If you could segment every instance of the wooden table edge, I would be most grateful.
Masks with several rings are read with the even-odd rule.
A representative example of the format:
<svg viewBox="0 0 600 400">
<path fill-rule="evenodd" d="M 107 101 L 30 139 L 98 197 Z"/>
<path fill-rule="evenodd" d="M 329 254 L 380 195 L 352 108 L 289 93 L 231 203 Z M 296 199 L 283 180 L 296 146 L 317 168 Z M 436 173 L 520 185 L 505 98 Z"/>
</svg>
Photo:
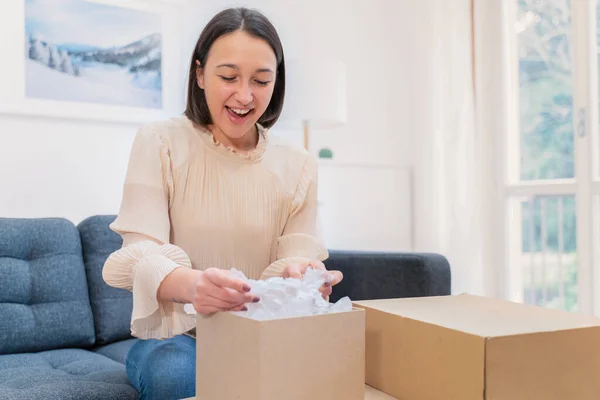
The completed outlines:
<svg viewBox="0 0 600 400">
<path fill-rule="evenodd" d="M 397 400 L 397 399 L 384 393 L 373 388 L 371 386 L 365 385 L 365 400 Z M 195 397 L 191 397 L 193 398 L 181 399 L 184 400 L 195 400 Z"/>
</svg>

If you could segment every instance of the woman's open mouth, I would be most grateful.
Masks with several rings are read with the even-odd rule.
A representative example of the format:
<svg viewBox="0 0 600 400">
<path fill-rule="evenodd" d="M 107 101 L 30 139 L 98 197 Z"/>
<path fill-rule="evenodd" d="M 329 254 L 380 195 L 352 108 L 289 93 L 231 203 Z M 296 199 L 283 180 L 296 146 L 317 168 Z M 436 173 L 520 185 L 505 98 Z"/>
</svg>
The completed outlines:
<svg viewBox="0 0 600 400">
<path fill-rule="evenodd" d="M 226 109 L 232 121 L 233 122 L 237 124 L 243 124 L 249 116 L 249 115 L 253 114 L 254 108 L 234 108 L 227 106 L 225 106 Z"/>
</svg>

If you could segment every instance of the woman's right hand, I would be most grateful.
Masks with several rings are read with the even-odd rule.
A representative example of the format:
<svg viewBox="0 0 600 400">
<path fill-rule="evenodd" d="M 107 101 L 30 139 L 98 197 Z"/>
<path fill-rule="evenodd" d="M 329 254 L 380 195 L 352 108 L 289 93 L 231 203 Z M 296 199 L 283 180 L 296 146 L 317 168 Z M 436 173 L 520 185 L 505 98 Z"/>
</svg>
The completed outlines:
<svg viewBox="0 0 600 400">
<path fill-rule="evenodd" d="M 198 278 L 194 281 L 193 305 L 196 311 L 201 314 L 206 315 L 221 311 L 243 311 L 247 310 L 245 303 L 258 302 L 259 298 L 249 293 L 251 289 L 249 285 L 241 279 L 233 277 L 230 271 L 216 268 L 210 268 L 201 272 Z"/>
</svg>

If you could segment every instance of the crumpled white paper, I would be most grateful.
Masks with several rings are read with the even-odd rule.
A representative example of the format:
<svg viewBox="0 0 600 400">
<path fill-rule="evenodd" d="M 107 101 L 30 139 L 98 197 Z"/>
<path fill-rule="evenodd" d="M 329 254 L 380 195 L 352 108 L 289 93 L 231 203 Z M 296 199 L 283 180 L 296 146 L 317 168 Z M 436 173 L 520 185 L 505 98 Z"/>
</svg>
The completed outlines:
<svg viewBox="0 0 600 400">
<path fill-rule="evenodd" d="M 349 298 L 345 297 L 333 304 L 324 299 L 318 289 L 331 277 L 326 271 L 308 268 L 305 273 L 303 279 L 285 278 L 276 277 L 263 280 L 250 280 L 239 270 L 232 268 L 231 270 L 234 277 L 239 278 L 248 283 L 251 288 L 251 293 L 259 297 L 260 301 L 256 303 L 247 303 L 247 311 L 236 312 L 234 313 L 251 319 L 262 320 L 297 317 L 340 312 L 347 312 L 352 310 L 352 304 Z"/>
</svg>

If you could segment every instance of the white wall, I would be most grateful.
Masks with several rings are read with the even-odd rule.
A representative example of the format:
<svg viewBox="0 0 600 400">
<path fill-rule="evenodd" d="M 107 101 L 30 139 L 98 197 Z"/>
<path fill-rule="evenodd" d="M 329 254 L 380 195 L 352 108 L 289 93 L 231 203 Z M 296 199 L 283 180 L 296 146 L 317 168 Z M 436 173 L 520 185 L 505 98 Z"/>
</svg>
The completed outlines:
<svg viewBox="0 0 600 400">
<path fill-rule="evenodd" d="M 136 127 L 122 124 L 112 124 L 90 123 L 82 121 L 12 116 L 0 116 L 0 183 L 0 217 L 65 217 L 76 223 L 90 215 L 99 214 L 112 214 L 118 211 L 127 159 Z"/>
<path fill-rule="evenodd" d="M 184 80 L 185 69 L 200 30 L 215 13 L 230 5 L 243 5 L 261 10 L 270 18 L 280 33 L 287 57 L 319 57 L 325 54 L 342 60 L 346 64 L 348 103 L 348 123 L 343 127 L 329 131 L 314 131 L 311 139 L 314 152 L 325 145 L 334 149 L 336 161 L 348 164 L 406 166 L 410 164 L 412 132 L 410 105 L 413 95 L 408 88 L 412 71 L 411 63 L 414 33 L 410 31 L 412 17 L 408 12 L 412 1 L 375 0 L 371 1 L 319 0 L 294 1 L 264 0 L 237 2 L 211 0 L 199 2 L 190 2 L 181 25 L 186 32 L 169 44 L 181 46 L 183 51 L 178 61 L 183 67 L 179 79 Z M 103 123 L 53 118 L 37 118 L 0 114 L 0 216 L 19 217 L 62 216 L 77 222 L 89 215 L 117 212 L 130 147 L 137 124 Z M 375 172 L 372 179 L 381 179 L 375 187 L 383 188 L 380 192 L 368 193 L 358 187 L 353 191 L 346 190 L 347 195 L 363 206 L 362 212 L 368 217 L 369 208 L 383 202 L 404 207 L 411 194 L 393 182 L 388 186 L 397 188 L 386 193 L 386 177 Z M 398 220 L 396 228 L 392 222 L 388 228 L 400 238 L 407 238 L 408 221 Z M 273 129 L 277 133 L 301 144 L 301 133 Z M 14 2 L 0 5 L 0 14 L 14 12 Z M 398 243 L 396 249 L 408 250 L 408 243 Z M 0 66 L 0 75 L 7 73 L 4 62 Z M 391 213 L 389 218 L 397 218 L 398 214 Z M 393 246 L 386 243 L 386 248 L 393 250 Z"/>
</svg>

